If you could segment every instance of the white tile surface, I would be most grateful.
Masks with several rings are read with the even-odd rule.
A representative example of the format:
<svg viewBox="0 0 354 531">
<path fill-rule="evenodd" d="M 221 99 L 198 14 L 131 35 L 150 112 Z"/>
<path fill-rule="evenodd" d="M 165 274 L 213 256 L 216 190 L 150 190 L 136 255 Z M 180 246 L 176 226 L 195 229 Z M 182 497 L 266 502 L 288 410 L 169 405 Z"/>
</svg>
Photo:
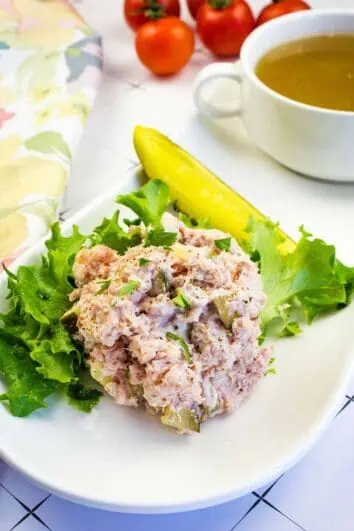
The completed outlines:
<svg viewBox="0 0 354 531">
<path fill-rule="evenodd" d="M 354 527 L 354 506 L 353 502 L 354 480 L 354 407 L 352 403 L 337 417 L 322 440 L 294 469 L 286 474 L 269 493 L 267 499 L 282 511 L 295 520 L 308 531 L 352 531 Z"/>
<path fill-rule="evenodd" d="M 125 155 L 112 152 L 99 144 L 94 140 L 85 134 L 74 159 L 72 170 L 72 174 L 76 178 L 71 178 L 69 182 L 63 208 L 66 217 L 81 208 L 97 195 L 113 185 L 115 181 L 124 176 L 124 172 L 131 166 L 131 162 Z"/>
<path fill-rule="evenodd" d="M 2 482 L 2 480 L 7 470 L 7 467 L 5 463 L 0 459 L 0 485 Z"/>
<path fill-rule="evenodd" d="M 191 98 L 193 79 L 200 68 L 212 60 L 207 51 L 201 51 L 200 44 L 191 62 L 181 74 L 171 79 L 158 80 L 139 64 L 133 47 L 133 35 L 121 21 L 122 0 L 76 0 L 75 5 L 92 25 L 104 35 L 105 72 L 100 94 L 75 158 L 65 206 L 67 217 L 120 178 L 136 159 L 131 142 L 132 129 L 137 123 L 158 128 L 176 139 L 177 133 L 180 141 L 217 171 L 219 163 L 213 154 L 213 148 L 219 141 L 196 117 Z M 50 496 L 35 512 L 53 531 L 181 531 L 229 531 L 233 529 L 243 531 L 295 531 L 302 528 L 308 531 L 354 531 L 354 505 L 352 501 L 354 489 L 354 402 L 351 402 L 337 418 L 322 440 L 303 461 L 283 477 L 248 514 L 244 516 L 258 499 L 254 494 L 237 501 L 211 509 L 183 514 L 164 516 L 149 516 L 116 514 L 87 508 Z M 9 531 L 13 526 L 20 531 L 42 531 L 46 528 L 31 515 L 16 526 L 27 512 L 5 488 L 31 508 L 37 505 L 47 494 L 32 485 L 0 461 L 0 531 Z M 237 179 L 236 150 L 223 139 L 228 150 L 226 154 Z M 262 208 L 262 198 L 257 196 L 257 190 L 240 190 Z M 318 7 L 334 5 L 330 0 L 313 0 L 312 5 Z M 336 0 L 337 7 L 353 7 L 353 0 Z M 251 3 L 256 12 L 266 1 L 252 0 Z M 346 392 L 354 396 L 354 376 Z M 261 497 L 268 490 L 267 486 L 256 491 Z M 291 178 L 283 184 L 291 192 Z M 309 187 L 318 185 L 309 180 Z M 269 165 L 276 165 L 267 159 Z M 347 402 L 343 395 L 343 405 Z"/>
<path fill-rule="evenodd" d="M 15 496 L 19 499 L 30 509 L 34 507 L 49 494 L 23 478 L 23 476 L 16 471 L 7 467 L 2 474 L 0 472 L 0 483 Z"/>
<path fill-rule="evenodd" d="M 15 527 L 16 531 L 45 531 L 46 527 L 32 515 L 29 515 L 28 517 L 17 526 Z"/>
<path fill-rule="evenodd" d="M 263 502 L 261 501 L 252 511 L 240 524 L 235 526 L 232 530 L 243 531 L 299 531 L 299 527 L 284 516 L 268 506 Z"/>
<path fill-rule="evenodd" d="M 350 396 L 354 396 L 354 374 L 353 374 L 350 380 L 347 390 L 347 394 Z"/>
<path fill-rule="evenodd" d="M 54 531 L 76 531 L 81 529 L 80 525 L 85 521 L 85 531 L 179 531 L 183 529 L 183 531 L 229 531 L 234 524 L 244 515 L 253 504 L 256 498 L 252 494 L 239 500 L 210 509 L 173 515 L 150 516 L 144 515 L 132 515 L 106 512 L 95 509 L 86 508 L 69 502 L 65 502 L 53 496 L 38 510 L 38 514 Z"/>
<path fill-rule="evenodd" d="M 259 496 L 264 497 L 273 487 L 277 481 L 281 478 L 277 478 L 276 480 L 271 483 L 259 488 L 255 491 Z"/>
<path fill-rule="evenodd" d="M 9 494 L 3 487 L 0 487 L 0 531 L 8 531 L 25 515 L 27 511 L 16 501 L 14 497 Z"/>
</svg>

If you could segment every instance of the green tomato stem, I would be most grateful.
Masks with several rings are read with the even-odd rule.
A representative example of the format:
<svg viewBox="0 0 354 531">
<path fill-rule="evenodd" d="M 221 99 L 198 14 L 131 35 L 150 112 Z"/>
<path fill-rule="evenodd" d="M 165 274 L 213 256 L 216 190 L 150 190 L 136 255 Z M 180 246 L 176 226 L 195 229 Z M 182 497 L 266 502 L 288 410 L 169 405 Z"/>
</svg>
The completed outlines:
<svg viewBox="0 0 354 531">
<path fill-rule="evenodd" d="M 144 6 L 142 9 L 143 12 L 146 17 L 152 20 L 158 20 L 166 16 L 166 11 L 165 7 L 160 4 L 158 0 L 147 0 L 144 2 Z"/>
<path fill-rule="evenodd" d="M 221 10 L 225 9 L 230 6 L 233 2 L 233 0 L 208 0 L 208 4 L 213 8 L 217 10 Z"/>
</svg>

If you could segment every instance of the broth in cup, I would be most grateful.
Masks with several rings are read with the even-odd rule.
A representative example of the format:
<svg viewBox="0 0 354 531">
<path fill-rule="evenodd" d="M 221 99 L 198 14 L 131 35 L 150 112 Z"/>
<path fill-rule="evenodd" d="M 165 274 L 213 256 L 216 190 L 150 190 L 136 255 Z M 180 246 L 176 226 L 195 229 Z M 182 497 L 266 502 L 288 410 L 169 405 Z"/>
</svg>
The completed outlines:
<svg viewBox="0 0 354 531">
<path fill-rule="evenodd" d="M 241 118 L 246 128 L 250 139 L 262 150 L 283 165 L 300 174 L 333 181 L 354 182 L 354 9 L 313 9 L 287 15 L 273 20 L 256 28 L 245 40 L 240 53 L 240 60 L 236 63 L 215 63 L 204 68 L 196 78 L 194 100 L 200 113 L 209 118 Z M 227 91 L 216 90 L 212 97 L 204 91 L 208 84 L 216 80 L 227 80 L 229 87 Z M 237 85 L 240 90 L 234 90 Z"/>
<path fill-rule="evenodd" d="M 354 111 L 354 34 L 330 33 L 303 38 L 284 43 L 271 49 L 259 60 L 255 71 L 257 76 L 263 83 L 276 92 L 293 100 L 306 104 L 323 108 L 344 111 Z"/>
</svg>

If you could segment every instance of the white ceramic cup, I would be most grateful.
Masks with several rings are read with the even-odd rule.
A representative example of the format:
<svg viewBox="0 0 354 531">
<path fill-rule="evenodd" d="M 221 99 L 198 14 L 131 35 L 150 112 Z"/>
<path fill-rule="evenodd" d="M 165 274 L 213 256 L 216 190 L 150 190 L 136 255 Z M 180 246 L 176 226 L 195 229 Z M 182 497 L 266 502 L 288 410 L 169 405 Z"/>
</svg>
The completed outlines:
<svg viewBox="0 0 354 531">
<path fill-rule="evenodd" d="M 251 138 L 260 148 L 282 164 L 297 172 L 310 176 L 329 180 L 354 181 L 354 112 L 329 110 L 300 103 L 283 96 L 269 88 L 258 79 L 255 73 L 255 69 L 260 58 L 267 52 L 278 45 L 312 35 L 334 33 L 354 33 L 354 10 L 318 10 L 314 9 L 284 16 L 267 23 L 256 29 L 246 40 L 240 52 L 241 74 L 233 63 L 217 63 L 209 65 L 200 72 L 196 79 L 194 97 L 195 103 L 201 114 L 213 118 L 241 116 Z M 208 101 L 204 96 L 204 88 L 211 80 L 229 78 L 241 86 L 241 97 L 235 89 L 235 101 L 226 102 L 230 107 L 220 107 Z"/>
</svg>

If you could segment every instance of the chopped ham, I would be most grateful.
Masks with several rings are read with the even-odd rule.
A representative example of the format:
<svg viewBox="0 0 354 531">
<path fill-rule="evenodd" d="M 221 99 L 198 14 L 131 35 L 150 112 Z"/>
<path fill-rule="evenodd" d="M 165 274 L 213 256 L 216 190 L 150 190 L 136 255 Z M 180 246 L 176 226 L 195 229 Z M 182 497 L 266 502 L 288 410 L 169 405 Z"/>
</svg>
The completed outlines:
<svg viewBox="0 0 354 531">
<path fill-rule="evenodd" d="M 78 314 L 76 338 L 84 343 L 92 376 L 98 380 L 119 405 L 134 406 L 144 402 L 149 411 L 161 416 L 162 422 L 175 427 L 179 432 L 196 431 L 199 424 L 211 416 L 236 409 L 266 372 L 271 348 L 259 346 L 260 324 L 260 313 L 266 301 L 256 266 L 232 238 L 229 251 L 222 251 L 215 244 L 215 240 L 230 237 L 221 231 L 189 228 L 165 214 L 165 222 L 177 232 L 177 241 L 170 248 L 137 246 L 130 249 L 122 256 L 102 245 L 80 251 L 75 260 L 74 272 L 77 289 L 72 299 Z"/>
</svg>

